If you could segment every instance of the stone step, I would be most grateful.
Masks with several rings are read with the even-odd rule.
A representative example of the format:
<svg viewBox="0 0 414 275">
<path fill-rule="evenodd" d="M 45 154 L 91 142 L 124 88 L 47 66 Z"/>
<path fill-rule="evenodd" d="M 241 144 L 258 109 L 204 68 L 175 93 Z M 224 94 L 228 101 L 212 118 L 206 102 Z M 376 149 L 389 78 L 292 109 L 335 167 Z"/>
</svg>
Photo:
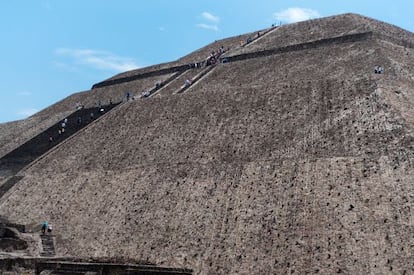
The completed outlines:
<svg viewBox="0 0 414 275">
<path fill-rule="evenodd" d="M 49 235 L 44 234 L 40 235 L 42 244 L 43 251 L 40 254 L 40 256 L 45 257 L 55 256 L 55 252 L 54 245 L 53 235 Z"/>
</svg>

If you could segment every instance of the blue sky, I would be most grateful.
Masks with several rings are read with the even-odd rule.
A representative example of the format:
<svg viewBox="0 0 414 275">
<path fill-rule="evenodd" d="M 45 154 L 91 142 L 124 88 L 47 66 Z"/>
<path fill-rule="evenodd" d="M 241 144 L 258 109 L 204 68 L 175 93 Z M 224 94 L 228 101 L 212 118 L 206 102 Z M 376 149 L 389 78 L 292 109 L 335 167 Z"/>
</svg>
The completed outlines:
<svg viewBox="0 0 414 275">
<path fill-rule="evenodd" d="M 387 1 L 383 0 L 272 0 L 153 0 L 149 1 L 133 0 L 2 0 L 0 4 L 0 105 L 0 123 L 24 118 L 58 101 L 73 93 L 90 89 L 93 84 L 120 72 L 136 68 L 174 60 L 215 40 L 265 28 L 276 22 L 286 23 L 350 12 L 357 13 L 390 23 L 414 32 L 414 1 L 402 0 Z"/>
</svg>

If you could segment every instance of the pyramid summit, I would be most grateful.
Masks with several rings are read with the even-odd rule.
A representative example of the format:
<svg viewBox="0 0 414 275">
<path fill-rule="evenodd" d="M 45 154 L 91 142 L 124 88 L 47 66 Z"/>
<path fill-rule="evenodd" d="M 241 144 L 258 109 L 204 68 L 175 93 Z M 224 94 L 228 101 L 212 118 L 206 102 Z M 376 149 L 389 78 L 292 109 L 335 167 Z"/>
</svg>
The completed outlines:
<svg viewBox="0 0 414 275">
<path fill-rule="evenodd" d="M 95 84 L 90 90 L 76 93 L 25 120 L 0 125 L 0 214 L 19 240 L 26 240 L 26 246 L 17 241 L 2 250 L 15 249 L 14 258 L 51 259 L 111 259 L 116 262 L 132 261 L 199 274 L 229 274 L 342 273 L 353 274 L 412 273 L 413 220 L 414 138 L 414 97 L 413 88 L 414 34 L 394 26 L 355 14 L 344 14 L 269 28 L 216 41 L 177 60 L 119 74 Z M 45 241 L 51 254 L 45 256 L 38 230 L 32 229 L 44 219 L 53 224 L 52 251 L 49 238 Z M 25 226 L 27 233 L 17 233 L 13 225 Z M 66 133 L 58 133 L 67 117 Z"/>
</svg>

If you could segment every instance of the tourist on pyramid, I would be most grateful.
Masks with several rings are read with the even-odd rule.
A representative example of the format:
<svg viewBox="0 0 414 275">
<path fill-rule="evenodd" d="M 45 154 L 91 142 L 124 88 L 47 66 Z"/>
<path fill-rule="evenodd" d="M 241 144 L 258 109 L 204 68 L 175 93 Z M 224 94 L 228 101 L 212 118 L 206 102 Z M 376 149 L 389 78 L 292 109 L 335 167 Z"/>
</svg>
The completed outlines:
<svg viewBox="0 0 414 275">
<path fill-rule="evenodd" d="M 48 222 L 47 221 L 43 221 L 42 224 L 41 231 L 42 229 L 42 234 L 45 234 L 46 230 L 48 227 Z"/>
<path fill-rule="evenodd" d="M 382 66 L 376 66 L 374 70 L 374 73 L 378 74 L 382 74 L 384 70 Z"/>
</svg>

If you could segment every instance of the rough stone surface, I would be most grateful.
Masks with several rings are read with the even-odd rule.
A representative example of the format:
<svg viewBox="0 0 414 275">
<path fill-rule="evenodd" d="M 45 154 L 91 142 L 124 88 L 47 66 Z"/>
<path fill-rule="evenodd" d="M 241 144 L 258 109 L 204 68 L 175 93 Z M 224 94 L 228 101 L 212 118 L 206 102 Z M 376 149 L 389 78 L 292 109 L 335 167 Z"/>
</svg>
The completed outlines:
<svg viewBox="0 0 414 275">
<path fill-rule="evenodd" d="M 103 105 L 107 105 L 111 100 L 113 103 L 125 100 L 125 96 L 128 90 L 133 95 L 140 95 L 145 90 L 152 88 L 156 82 L 165 80 L 169 75 L 155 77 L 124 83 L 115 87 L 107 88 L 102 88 L 76 93 L 45 109 L 25 120 L 18 121 L 0 124 L 0 157 L 7 154 L 18 146 L 37 135 L 76 111 L 77 103 L 87 108 L 99 106 L 99 102 Z"/>
<path fill-rule="evenodd" d="M 335 16 L 305 21 L 287 25 L 282 25 L 261 39 L 259 43 L 255 43 L 247 47 L 242 47 L 231 53 L 240 53 L 253 52 L 264 49 L 284 47 L 290 45 L 318 40 L 326 38 L 339 37 L 339 36 L 360 33 L 370 31 L 403 40 L 410 43 L 414 43 L 414 38 L 411 33 L 395 26 L 374 20 L 370 18 L 354 14 L 345 14 L 341 16 Z"/>
<path fill-rule="evenodd" d="M 0 200 L 0 214 L 15 222 L 26 223 L 47 219 L 54 225 L 56 254 L 62 256 L 99 257 L 122 256 L 161 265 L 193 269 L 196 274 L 284 274 L 288 273 L 413 274 L 414 218 L 413 211 L 414 189 L 414 113 L 413 72 L 414 52 L 412 48 L 374 38 L 365 41 L 338 44 L 234 62 L 219 65 L 182 94 L 164 93 L 149 99 L 132 101 L 124 104 L 86 129 L 25 171 L 25 177 Z M 330 22 L 354 22 L 338 32 L 343 34 L 365 29 L 365 18 L 353 14 L 319 20 L 318 37 L 327 37 L 338 34 Z M 295 37 L 294 42 L 308 41 L 308 31 L 298 31 L 298 24 L 284 26 L 284 32 Z M 401 31 L 371 19 L 371 29 L 392 36 Z M 129 86 L 103 87 L 100 95 L 121 92 Z M 251 44 L 264 49 L 274 30 L 262 41 Z M 372 73 L 375 65 L 383 65 L 386 74 L 379 75 Z M 405 33 L 409 41 L 414 35 Z"/>
<path fill-rule="evenodd" d="M 19 232 L 19 228 L 15 227 L 11 224 L 0 224 L 0 259 L 4 258 L 19 257 L 33 255 L 33 256 L 38 255 L 38 251 L 39 249 L 36 238 L 30 234 L 23 233 Z M 2 270 L 1 267 L 0 265 L 0 270 Z"/>
<path fill-rule="evenodd" d="M 210 54 L 212 50 L 217 51 L 221 46 L 226 50 L 230 49 L 232 50 L 236 49 L 240 47 L 240 41 L 246 41 L 250 37 L 255 37 L 258 32 L 254 32 L 223 39 L 218 40 L 211 43 L 175 61 L 151 66 L 134 70 L 129 71 L 118 74 L 106 80 L 111 80 L 128 77 L 148 72 L 167 68 L 191 63 L 198 62 L 205 60 Z M 270 29 L 266 29 L 259 31 L 259 33 L 265 33 Z"/>
</svg>

